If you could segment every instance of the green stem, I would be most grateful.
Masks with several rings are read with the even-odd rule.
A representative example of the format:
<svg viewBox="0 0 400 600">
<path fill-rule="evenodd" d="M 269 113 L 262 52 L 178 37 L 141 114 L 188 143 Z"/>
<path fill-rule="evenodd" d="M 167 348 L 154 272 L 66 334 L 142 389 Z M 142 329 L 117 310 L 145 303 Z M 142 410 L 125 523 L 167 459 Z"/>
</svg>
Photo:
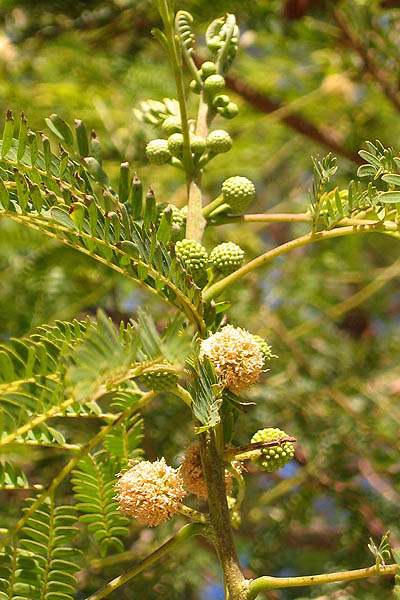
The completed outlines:
<svg viewBox="0 0 400 600">
<path fill-rule="evenodd" d="M 211 522 L 214 531 L 213 542 L 223 569 L 224 581 L 229 593 L 229 600 L 247 600 L 248 584 L 241 571 L 236 549 L 234 543 L 229 511 L 226 498 L 226 494 L 224 473 L 225 467 L 218 453 L 214 430 L 209 430 L 199 435 L 201 456 L 204 474 L 206 482 Z"/>
<path fill-rule="evenodd" d="M 185 92 L 183 77 L 183 64 L 182 57 L 175 32 L 174 21 L 174 16 L 169 4 L 168 0 L 160 0 L 156 3 L 162 19 L 169 50 L 169 59 L 174 75 L 180 111 L 183 140 L 183 164 L 185 169 L 187 181 L 187 186 L 189 191 L 194 169 L 194 165 L 192 155 L 190 148 L 190 134 L 188 120 L 188 115 Z"/>
<path fill-rule="evenodd" d="M 368 568 L 342 572 L 329 573 L 325 574 L 297 577 L 286 577 L 280 578 L 265 576 L 256 579 L 251 582 L 249 586 L 250 594 L 248 600 L 252 600 L 256 598 L 258 594 L 264 591 L 273 589 L 295 587 L 311 586 L 344 581 L 351 581 L 366 578 L 380 576 L 396 575 L 399 568 L 395 563 L 391 565 L 376 567 L 376 565 Z"/>
<path fill-rule="evenodd" d="M 209 522 L 208 516 L 202 513 L 183 504 L 182 503 L 179 509 L 179 513 L 188 518 L 195 521 L 204 524 L 210 523 Z"/>
<path fill-rule="evenodd" d="M 139 563 L 139 564 L 133 567 L 111 581 L 99 590 L 85 600 L 100 600 L 116 590 L 121 586 L 140 573 L 145 569 L 170 552 L 183 542 L 196 535 L 204 535 L 208 529 L 200 523 L 191 523 L 186 525 L 171 538 Z"/>
<path fill-rule="evenodd" d="M 265 441 L 257 442 L 238 447 L 230 448 L 224 452 L 223 457 L 225 461 L 239 460 L 241 461 L 256 458 L 262 454 L 262 450 L 265 448 L 280 446 L 285 443 L 289 442 L 293 443 L 297 442 L 295 437 L 286 437 L 266 442 Z"/>
<path fill-rule="evenodd" d="M 177 386 L 170 391 L 180 398 L 191 408 L 192 402 L 192 398 L 188 391 L 178 384 L 177 385 Z"/>
<path fill-rule="evenodd" d="M 203 298 L 205 301 L 209 301 L 217 296 L 228 287 L 235 283 L 245 275 L 257 268 L 264 265 L 274 258 L 300 247 L 307 245 L 311 243 L 348 235 L 358 234 L 372 232 L 381 232 L 385 233 L 392 230 L 392 224 L 398 232 L 399 228 L 395 223 L 391 223 L 389 228 L 387 222 L 383 223 L 376 223 L 368 225 L 364 224 L 356 226 L 343 227 L 330 230 L 313 233 L 312 232 L 281 245 L 254 259 L 230 275 L 217 282 L 204 293 Z"/>
<path fill-rule="evenodd" d="M 221 206 L 224 202 L 224 198 L 223 194 L 220 194 L 220 195 L 203 208 L 203 216 L 206 218 L 215 210 Z"/>
<path fill-rule="evenodd" d="M 186 238 L 201 241 L 206 223 L 202 210 L 202 169 L 197 165 L 189 188 L 188 211 L 186 230 Z M 210 108 L 204 99 L 203 93 L 201 93 L 199 103 L 196 127 L 196 135 L 205 138 L 207 137 L 209 126 L 215 113 Z"/>
<path fill-rule="evenodd" d="M 218 225 L 238 223 L 281 223 L 312 222 L 312 218 L 310 214 L 306 212 L 304 213 L 268 213 L 237 215 L 220 215 L 213 217 L 209 222 L 210 225 Z M 360 214 L 357 218 L 352 218 L 344 217 L 336 226 L 355 226 L 367 224 L 368 225 L 373 225 L 377 223 L 377 219 L 363 219 Z M 398 231 L 397 223 L 390 221 L 386 221 L 385 225 L 389 230 Z M 211 203 L 203 209 L 203 214 L 211 205 Z M 321 216 L 319 221 L 323 222 L 323 217 Z M 207 215 L 212 211 L 210 210 Z"/>
<path fill-rule="evenodd" d="M 246 486 L 244 478 L 240 472 L 232 463 L 227 466 L 228 471 L 232 474 L 236 481 L 238 486 L 238 492 L 236 497 L 234 506 L 235 510 L 239 511 L 245 496 Z"/>
</svg>

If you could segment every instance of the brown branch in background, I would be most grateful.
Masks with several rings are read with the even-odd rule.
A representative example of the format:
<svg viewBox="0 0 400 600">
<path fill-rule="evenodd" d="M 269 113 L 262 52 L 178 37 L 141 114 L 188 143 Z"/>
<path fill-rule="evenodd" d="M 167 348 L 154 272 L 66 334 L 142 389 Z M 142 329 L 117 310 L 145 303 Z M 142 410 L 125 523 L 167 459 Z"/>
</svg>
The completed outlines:
<svg viewBox="0 0 400 600">
<path fill-rule="evenodd" d="M 325 6 L 327 3 L 323 0 L 286 0 L 286 1 L 282 9 L 282 15 L 285 19 L 292 20 L 298 20 L 304 17 L 308 12 L 314 8 L 320 8 L 318 9 L 328 10 Z M 337 2 L 337 0 L 331 0 L 331 2 Z"/>
<path fill-rule="evenodd" d="M 323 131 L 312 123 L 295 113 L 290 113 L 280 117 L 281 122 L 319 144 L 326 147 L 336 154 L 340 155 L 353 162 L 360 165 L 364 162 L 357 153 L 346 150 L 342 145 L 338 144 L 334 137 Z M 226 84 L 228 88 L 235 92 L 257 109 L 265 113 L 272 113 L 283 108 L 283 105 L 270 99 L 269 97 L 240 80 L 236 77 L 231 75 L 226 77 Z"/>
<path fill-rule="evenodd" d="M 363 61 L 365 68 L 379 85 L 383 93 L 392 104 L 396 110 L 400 112 L 400 99 L 383 72 L 375 62 L 370 53 L 362 44 L 361 40 L 355 35 L 348 25 L 349 21 L 339 9 L 335 9 L 333 13 L 337 23 L 342 31 L 351 48 L 355 50 Z"/>
</svg>

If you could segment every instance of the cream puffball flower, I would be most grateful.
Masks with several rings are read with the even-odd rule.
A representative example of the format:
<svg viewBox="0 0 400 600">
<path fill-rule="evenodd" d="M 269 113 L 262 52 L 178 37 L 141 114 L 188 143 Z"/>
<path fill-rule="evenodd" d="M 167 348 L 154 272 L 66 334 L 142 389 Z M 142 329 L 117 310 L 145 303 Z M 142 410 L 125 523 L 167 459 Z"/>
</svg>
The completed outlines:
<svg viewBox="0 0 400 600">
<path fill-rule="evenodd" d="M 167 465 L 164 458 L 154 462 L 144 461 L 138 463 L 119 476 L 115 489 L 117 494 L 116 499 L 119 503 L 121 511 L 135 518 L 143 525 L 153 527 L 168 520 L 178 512 L 183 498 L 186 494 L 179 471 Z"/>
<path fill-rule="evenodd" d="M 212 335 L 201 342 L 199 357 L 201 361 L 206 355 L 213 365 L 217 375 L 222 385 L 232 392 L 239 393 L 257 381 L 263 369 L 264 360 L 258 343 L 248 331 L 240 328 L 236 328 L 231 325 L 226 325 L 221 331 Z"/>
</svg>

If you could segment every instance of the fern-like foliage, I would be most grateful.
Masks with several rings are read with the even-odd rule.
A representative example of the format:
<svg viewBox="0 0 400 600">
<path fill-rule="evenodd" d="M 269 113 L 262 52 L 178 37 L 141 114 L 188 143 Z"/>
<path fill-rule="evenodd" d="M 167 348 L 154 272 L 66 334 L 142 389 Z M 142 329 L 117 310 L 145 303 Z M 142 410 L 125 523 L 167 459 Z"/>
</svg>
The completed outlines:
<svg viewBox="0 0 400 600">
<path fill-rule="evenodd" d="M 32 597 L 32 592 L 37 586 L 39 580 L 36 574 L 36 563 L 32 554 L 21 549 L 17 549 L 16 545 L 9 545 L 0 554 L 0 600 L 11 600 L 11 599 L 26 600 Z"/>
<path fill-rule="evenodd" d="M 176 258 L 172 247 L 167 246 L 172 235 L 172 226 L 167 231 L 164 224 L 160 233 L 154 225 L 156 216 L 154 201 L 146 203 L 142 212 L 137 209 L 143 204 L 137 187 L 133 186 L 127 164 L 122 163 L 119 188 L 120 198 L 110 185 L 109 180 L 102 167 L 97 137 L 88 140 L 84 123 L 76 121 L 75 139 L 69 125 L 55 114 L 47 120 L 52 132 L 69 148 L 68 152 L 61 143 L 58 155 L 53 153 L 48 137 L 28 131 L 25 116 L 21 117 L 18 139 L 13 138 L 14 121 L 10 110 L 7 115 L 3 136 L 0 145 L 0 214 L 57 239 L 96 259 L 128 277 L 158 296 L 182 310 L 199 329 L 204 329 L 201 292 Z"/>
<path fill-rule="evenodd" d="M 363 218 L 366 211 L 378 221 L 396 218 L 400 215 L 400 191 L 394 188 L 400 187 L 400 175 L 396 172 L 400 167 L 400 157 L 395 156 L 393 148 L 386 148 L 378 141 L 374 144 L 367 141 L 368 150 L 360 150 L 359 154 L 367 162 L 359 167 L 358 172 L 359 177 L 371 179 L 365 187 L 359 182 L 351 181 L 347 189 L 325 192 L 325 186 L 337 170 L 336 159 L 329 154 L 321 160 L 313 159 L 314 173 L 313 185 L 310 191 L 311 200 L 310 209 L 313 220 L 313 232 L 317 231 L 320 219 L 324 222 L 326 229 L 331 229 L 340 223 L 344 218 L 357 217 L 359 213 Z"/>
<path fill-rule="evenodd" d="M 194 377 L 194 384 L 189 386 L 189 391 L 191 395 L 194 416 L 198 419 L 201 425 L 196 428 L 196 433 L 200 433 L 208 429 L 216 426 L 221 420 L 219 409 L 222 402 L 222 391 L 218 383 L 218 379 L 211 362 L 205 357 L 202 363 L 195 358 L 193 366 L 190 367 Z"/>
<path fill-rule="evenodd" d="M 78 502 L 77 508 L 81 513 L 80 520 L 88 525 L 89 532 L 93 535 L 100 548 L 100 552 L 103 557 L 109 551 L 123 551 L 123 544 L 119 537 L 127 535 L 129 520 L 118 509 L 118 504 L 114 499 L 115 494 L 114 489 L 116 481 L 116 474 L 120 467 L 119 460 L 107 460 L 105 451 L 101 451 L 93 455 L 88 455 L 80 462 L 72 480 L 75 498 Z"/>
<path fill-rule="evenodd" d="M 163 337 L 159 334 L 151 318 L 140 310 L 138 322 L 133 322 L 125 327 L 121 327 L 119 334 L 111 321 L 100 311 L 97 316 L 97 327 L 91 329 L 76 347 L 76 351 L 71 358 L 71 365 L 66 375 L 68 381 L 73 386 L 75 398 L 80 402 L 89 397 L 94 397 L 98 394 L 102 395 L 113 391 L 118 392 L 122 383 L 140 376 L 144 368 L 148 369 L 152 365 L 162 364 L 166 358 L 171 363 L 183 365 L 189 346 L 189 338 L 181 332 L 180 327 L 182 321 L 178 318 L 171 322 L 164 332 Z"/>
<path fill-rule="evenodd" d="M 321 208 L 321 200 L 325 185 L 326 185 L 330 178 L 337 171 L 336 160 L 330 153 L 321 160 L 313 158 L 314 176 L 312 187 L 310 191 L 310 197 L 311 201 L 310 206 L 310 210 L 313 220 L 312 228 L 314 233 L 317 229 Z"/>
<path fill-rule="evenodd" d="M 0 464 L 0 489 L 29 489 L 30 487 L 27 477 L 20 467 L 11 463 L 8 461 L 2 461 Z M 36 488 L 40 488 L 42 486 L 35 486 Z"/>
<path fill-rule="evenodd" d="M 322 196 L 321 200 L 322 204 L 322 208 L 320 212 L 323 216 L 326 228 L 331 229 L 337 225 L 345 218 L 356 216 L 359 212 L 371 209 L 375 207 L 377 198 L 376 188 L 370 183 L 367 188 L 363 188 L 359 182 L 351 181 L 348 189 L 340 192 L 337 188 L 334 191 Z"/>
<path fill-rule="evenodd" d="M 76 509 L 71 506 L 56 506 L 54 499 L 51 495 L 41 506 L 28 521 L 22 531 L 21 547 L 26 551 L 26 556 L 21 549 L 9 558 L 10 562 L 15 564 L 18 570 L 17 577 L 18 584 L 25 584 L 25 594 L 21 596 L 27 600 L 67 600 L 74 597 L 76 580 L 75 574 L 79 567 L 76 561 L 81 552 L 71 547 L 71 543 L 79 531 L 75 526 L 77 519 Z"/>
<path fill-rule="evenodd" d="M 55 416 L 62 413 L 65 399 L 65 389 L 64 378 L 69 358 L 78 342 L 93 325 L 89 321 L 81 322 L 75 321 L 71 323 L 57 322 L 55 326 L 45 326 L 38 329 L 37 333 L 27 338 L 10 340 L 8 345 L 0 345 L 0 412 L 1 428 L 0 445 L 12 441 L 51 444 L 63 444 L 64 438 L 53 429 L 44 425 L 45 418 L 40 419 L 40 415 Z"/>
<path fill-rule="evenodd" d="M 136 459 L 141 456 L 142 452 L 140 445 L 143 438 L 142 427 L 142 420 L 135 414 L 127 421 L 119 424 L 104 438 L 104 445 L 111 457 L 118 458 L 121 468 L 128 466 L 130 460 Z"/>
</svg>

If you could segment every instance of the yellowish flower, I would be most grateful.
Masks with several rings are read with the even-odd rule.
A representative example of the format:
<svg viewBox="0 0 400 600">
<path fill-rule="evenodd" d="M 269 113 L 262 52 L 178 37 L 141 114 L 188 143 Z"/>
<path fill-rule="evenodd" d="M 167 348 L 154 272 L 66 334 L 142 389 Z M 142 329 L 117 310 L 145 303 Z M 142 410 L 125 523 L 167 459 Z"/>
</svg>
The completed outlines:
<svg viewBox="0 0 400 600">
<path fill-rule="evenodd" d="M 178 512 L 183 498 L 186 494 L 179 471 L 167 465 L 164 458 L 154 462 L 144 461 L 138 463 L 120 476 L 115 488 L 117 493 L 116 498 L 120 505 L 120 510 L 136 519 L 143 525 L 152 527 L 164 522 L 169 519 Z"/>
<path fill-rule="evenodd" d="M 239 393 L 257 381 L 263 369 L 264 362 L 260 346 L 249 332 L 240 328 L 236 328 L 231 325 L 226 325 L 221 331 L 212 335 L 201 342 L 199 357 L 201 361 L 204 356 L 207 356 L 213 365 L 221 384 L 227 388 L 232 392 Z"/>
</svg>

